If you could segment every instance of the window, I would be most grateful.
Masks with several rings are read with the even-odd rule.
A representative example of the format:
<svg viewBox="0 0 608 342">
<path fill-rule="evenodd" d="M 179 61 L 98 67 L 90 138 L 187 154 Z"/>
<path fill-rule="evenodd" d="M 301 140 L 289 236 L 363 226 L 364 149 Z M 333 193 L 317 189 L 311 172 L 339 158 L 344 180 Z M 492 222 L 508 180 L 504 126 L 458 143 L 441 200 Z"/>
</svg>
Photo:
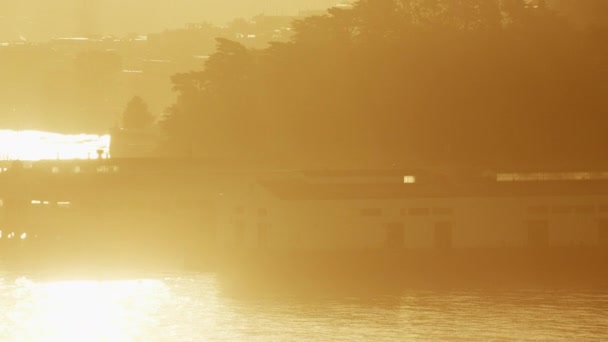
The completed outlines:
<svg viewBox="0 0 608 342">
<path fill-rule="evenodd" d="M 60 208 L 70 208 L 71 206 L 71 202 L 67 201 L 63 201 L 61 202 L 57 202 L 57 206 Z"/>
<path fill-rule="evenodd" d="M 433 210 L 433 214 L 436 215 L 452 215 L 453 213 L 453 209 L 451 208 L 434 208 Z"/>
<path fill-rule="evenodd" d="M 425 216 L 430 214 L 430 209 L 428 208 L 411 208 L 408 210 L 408 214 L 412 216 Z"/>
<path fill-rule="evenodd" d="M 608 219 L 601 219 L 599 222 L 598 236 L 598 240 L 600 245 L 606 247 L 608 247 Z"/>
<path fill-rule="evenodd" d="M 531 206 L 527 208 L 527 210 L 528 214 L 537 215 L 544 215 L 549 213 L 549 207 L 545 205 L 534 205 L 536 206 Z"/>
<path fill-rule="evenodd" d="M 445 250 L 452 248 L 452 223 L 447 221 L 442 222 L 438 222 L 435 224 L 434 235 L 434 241 L 436 249 Z"/>
<path fill-rule="evenodd" d="M 388 249 L 399 249 L 403 248 L 404 244 L 404 228 L 402 223 L 389 223 L 386 227 L 386 240 L 385 244 Z"/>
<path fill-rule="evenodd" d="M 374 217 L 381 216 L 382 214 L 382 210 L 379 208 L 362 208 L 364 209 L 360 209 L 360 215 L 363 216 L 370 217 Z"/>
<path fill-rule="evenodd" d="M 526 222 L 527 227 L 528 239 L 528 245 L 534 248 L 545 247 L 549 245 L 549 230 L 548 221 L 544 220 L 531 220 Z"/>
<path fill-rule="evenodd" d="M 99 173 L 115 173 L 119 171 L 119 167 L 118 166 L 114 166 L 102 165 L 100 166 L 98 166 L 96 170 Z"/>
<path fill-rule="evenodd" d="M 407 175 L 405 176 L 404 177 L 404 184 L 415 184 L 416 182 L 416 177 L 412 175 Z"/>
<path fill-rule="evenodd" d="M 98 166 L 96 170 L 99 173 L 108 173 L 110 172 L 110 168 L 107 166 Z"/>
<path fill-rule="evenodd" d="M 565 205 L 554 205 L 552 208 L 552 213 L 557 214 L 567 214 L 572 212 L 573 211 L 573 207 Z"/>
</svg>

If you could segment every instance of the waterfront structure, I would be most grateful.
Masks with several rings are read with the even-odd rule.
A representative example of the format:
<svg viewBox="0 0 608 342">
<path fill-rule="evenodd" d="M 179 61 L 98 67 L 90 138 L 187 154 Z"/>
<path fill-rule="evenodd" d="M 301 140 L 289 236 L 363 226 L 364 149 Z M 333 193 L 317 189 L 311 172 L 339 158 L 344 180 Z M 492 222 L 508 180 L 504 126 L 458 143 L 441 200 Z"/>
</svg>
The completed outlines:
<svg viewBox="0 0 608 342">
<path fill-rule="evenodd" d="M 313 263 L 312 272 L 318 272 L 320 267 L 377 271 L 380 265 L 391 265 L 390 275 L 424 269 L 438 270 L 449 264 L 440 274 L 462 273 L 473 265 L 501 265 L 500 269 L 517 269 L 529 267 L 531 261 L 545 260 L 535 268 L 566 274 L 583 271 L 598 277 L 605 273 L 608 248 L 608 172 L 496 172 L 456 169 L 448 171 L 419 169 L 368 170 L 274 171 L 244 170 L 232 165 L 185 159 L 102 159 L 78 161 L 42 161 L 0 165 L 1 231 L 0 246 L 5 260 L 13 258 L 16 244 L 33 260 L 45 260 L 45 252 L 86 263 L 100 255 L 119 263 L 171 259 L 198 267 L 215 267 L 253 270 L 254 265 L 278 263 L 281 271 L 307 269 L 304 265 Z"/>
<path fill-rule="evenodd" d="M 255 247 L 257 236 L 259 246 L 274 246 L 278 248 L 313 249 L 425 248 L 429 249 L 529 247 L 587 247 L 608 245 L 608 172 L 541 172 L 499 173 L 474 170 L 455 170 L 451 173 L 435 173 L 423 170 L 320 171 L 295 172 L 280 179 L 261 180 L 259 187 L 264 206 L 256 199 L 238 206 L 234 210 L 234 236 L 237 241 L 245 240 L 247 246 Z M 230 229 L 222 231 L 230 236 Z"/>
<path fill-rule="evenodd" d="M 213 244 L 222 249 L 250 249 L 267 248 L 284 250 L 413 249 L 591 247 L 608 246 L 608 172 L 520 172 L 502 173 L 473 170 L 432 171 L 421 169 L 400 170 L 254 171 L 222 167 L 201 161 L 161 159 L 109 159 L 75 161 L 3 162 L 0 177 L 4 232 L 43 236 L 63 226 L 72 226 L 75 231 L 88 230 L 98 233 L 115 229 L 121 237 L 130 233 L 158 237 L 179 235 L 188 240 L 188 234 L 198 234 L 204 230 L 206 236 L 214 236 Z"/>
</svg>

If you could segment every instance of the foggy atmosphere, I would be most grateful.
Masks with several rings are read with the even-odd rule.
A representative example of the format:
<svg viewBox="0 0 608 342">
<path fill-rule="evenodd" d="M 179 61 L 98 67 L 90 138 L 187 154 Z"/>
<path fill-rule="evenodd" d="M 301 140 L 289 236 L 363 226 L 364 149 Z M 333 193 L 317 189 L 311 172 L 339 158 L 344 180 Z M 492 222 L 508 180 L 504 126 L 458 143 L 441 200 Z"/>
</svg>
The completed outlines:
<svg viewBox="0 0 608 342">
<path fill-rule="evenodd" d="M 0 0 L 0 341 L 608 341 L 608 2 L 602 0 L 373 0 Z"/>
</svg>

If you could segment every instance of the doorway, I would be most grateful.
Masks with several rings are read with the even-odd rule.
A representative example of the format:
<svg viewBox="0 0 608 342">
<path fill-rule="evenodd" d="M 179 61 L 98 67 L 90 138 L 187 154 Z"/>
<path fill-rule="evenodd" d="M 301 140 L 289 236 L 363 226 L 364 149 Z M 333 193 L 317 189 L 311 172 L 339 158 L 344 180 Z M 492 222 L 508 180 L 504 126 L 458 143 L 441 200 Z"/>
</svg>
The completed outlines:
<svg viewBox="0 0 608 342">
<path fill-rule="evenodd" d="M 453 226 L 452 222 L 446 221 L 442 221 L 444 222 L 439 222 L 435 223 L 434 236 L 434 243 L 436 248 L 440 250 L 447 250 L 452 248 L 452 235 Z"/>
<path fill-rule="evenodd" d="M 388 249 L 402 249 L 404 246 L 404 227 L 403 223 L 388 223 L 386 226 L 386 240 L 385 244 Z"/>
<path fill-rule="evenodd" d="M 528 242 L 529 247 L 536 248 L 540 248 L 549 246 L 549 226 L 548 221 L 544 220 L 531 220 L 526 222 L 527 226 Z"/>
</svg>

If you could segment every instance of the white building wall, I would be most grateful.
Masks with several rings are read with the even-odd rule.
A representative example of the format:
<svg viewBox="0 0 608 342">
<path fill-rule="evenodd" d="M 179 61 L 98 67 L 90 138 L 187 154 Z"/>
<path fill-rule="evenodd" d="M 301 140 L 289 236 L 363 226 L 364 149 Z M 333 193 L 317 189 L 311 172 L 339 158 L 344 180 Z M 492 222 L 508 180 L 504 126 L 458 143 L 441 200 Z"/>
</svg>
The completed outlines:
<svg viewBox="0 0 608 342">
<path fill-rule="evenodd" d="M 386 225 L 392 223 L 403 223 L 404 249 L 435 248 L 435 225 L 439 222 L 450 222 L 452 226 L 452 248 L 479 248 L 522 247 L 529 246 L 527 220 L 547 220 L 549 229 L 548 237 L 550 246 L 598 245 L 598 219 L 608 217 L 608 197 L 543 197 L 437 198 L 344 200 L 280 200 L 258 186 L 249 197 L 237 196 L 225 198 L 220 227 L 224 246 L 234 246 L 234 223 L 242 220 L 245 230 L 242 248 L 258 248 L 258 228 L 261 223 L 268 227 L 267 246 L 274 249 L 357 249 L 385 248 L 387 236 Z M 547 213 L 537 213 L 530 208 L 547 206 Z M 244 208 L 241 214 L 234 213 L 237 207 Z M 266 210 L 266 215 L 259 216 L 260 209 Z M 408 209 L 421 209 L 411 214 Z M 420 213 L 428 208 L 429 213 Z"/>
</svg>

